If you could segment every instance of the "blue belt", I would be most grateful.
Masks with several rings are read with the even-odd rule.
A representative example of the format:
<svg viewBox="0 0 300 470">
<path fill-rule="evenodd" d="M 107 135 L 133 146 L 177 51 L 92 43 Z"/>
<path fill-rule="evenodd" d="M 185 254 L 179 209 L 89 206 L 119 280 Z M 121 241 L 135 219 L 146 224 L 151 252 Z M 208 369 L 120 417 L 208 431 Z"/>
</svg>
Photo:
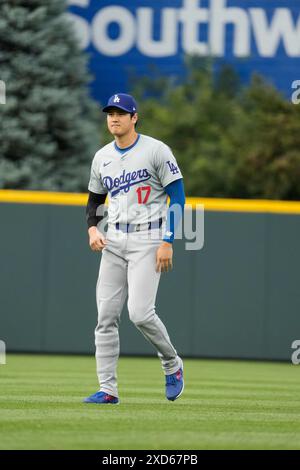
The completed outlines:
<svg viewBox="0 0 300 470">
<path fill-rule="evenodd" d="M 161 217 L 158 221 L 150 222 L 148 222 L 144 224 L 128 224 L 116 223 L 115 226 L 117 230 L 121 230 L 121 231 L 129 233 L 138 231 L 155 229 L 161 227 L 163 220 Z"/>
</svg>

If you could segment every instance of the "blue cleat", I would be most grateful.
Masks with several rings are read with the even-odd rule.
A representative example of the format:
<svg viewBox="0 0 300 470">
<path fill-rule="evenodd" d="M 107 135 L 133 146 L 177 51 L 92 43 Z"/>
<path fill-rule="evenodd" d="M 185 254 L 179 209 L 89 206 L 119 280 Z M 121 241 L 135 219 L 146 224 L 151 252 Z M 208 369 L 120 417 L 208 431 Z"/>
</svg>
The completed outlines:
<svg viewBox="0 0 300 470">
<path fill-rule="evenodd" d="M 94 394 L 88 397 L 83 400 L 84 403 L 105 404 L 116 404 L 120 403 L 118 398 L 101 391 L 99 391 Z"/>
<path fill-rule="evenodd" d="M 166 376 L 166 398 L 171 401 L 173 401 L 177 399 L 182 393 L 184 389 L 183 372 L 182 368 L 181 367 L 178 371 L 173 374 L 167 375 Z"/>
</svg>

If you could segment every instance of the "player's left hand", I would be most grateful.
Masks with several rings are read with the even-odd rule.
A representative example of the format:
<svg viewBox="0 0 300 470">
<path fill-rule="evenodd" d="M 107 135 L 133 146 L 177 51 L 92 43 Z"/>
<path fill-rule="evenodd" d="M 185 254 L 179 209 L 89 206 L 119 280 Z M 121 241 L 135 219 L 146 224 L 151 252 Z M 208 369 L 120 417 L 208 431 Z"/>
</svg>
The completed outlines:
<svg viewBox="0 0 300 470">
<path fill-rule="evenodd" d="M 167 242 L 162 242 L 162 243 L 158 249 L 156 255 L 156 272 L 167 272 L 171 270 L 173 266 L 172 263 L 173 251 L 172 244 Z"/>
</svg>

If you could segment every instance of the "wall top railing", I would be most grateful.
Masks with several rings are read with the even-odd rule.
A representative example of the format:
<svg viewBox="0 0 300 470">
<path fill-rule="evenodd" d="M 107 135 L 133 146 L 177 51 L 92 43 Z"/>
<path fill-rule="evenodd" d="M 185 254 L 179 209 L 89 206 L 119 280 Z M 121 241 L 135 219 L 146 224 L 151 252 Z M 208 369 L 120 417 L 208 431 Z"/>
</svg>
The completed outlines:
<svg viewBox="0 0 300 470">
<path fill-rule="evenodd" d="M 197 209 L 198 205 L 204 205 L 205 211 L 232 212 L 241 212 L 295 214 L 300 214 L 300 201 L 286 201 L 276 200 L 254 199 L 235 199 L 188 197 L 186 199 L 186 208 Z M 85 206 L 87 202 L 87 193 L 73 193 L 59 192 L 37 191 L 15 190 L 4 190 L 0 190 L 0 203 L 42 204 L 74 206 Z"/>
</svg>

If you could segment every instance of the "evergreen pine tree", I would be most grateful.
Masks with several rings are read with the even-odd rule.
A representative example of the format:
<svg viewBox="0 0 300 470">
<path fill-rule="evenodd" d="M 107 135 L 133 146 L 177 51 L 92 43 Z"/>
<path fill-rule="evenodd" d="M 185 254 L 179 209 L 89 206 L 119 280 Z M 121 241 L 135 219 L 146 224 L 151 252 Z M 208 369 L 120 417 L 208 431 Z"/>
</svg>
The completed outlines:
<svg viewBox="0 0 300 470">
<path fill-rule="evenodd" d="M 13 188 L 76 191 L 86 191 L 91 160 L 99 144 L 99 132 L 97 126 L 98 114 L 97 105 L 88 97 L 88 85 L 90 78 L 86 71 L 86 58 L 80 50 L 72 25 L 66 14 L 66 5 L 64 0 L 0 0 L 0 79 L 6 83 L 6 104 L 0 104 L 0 188 Z"/>
</svg>

